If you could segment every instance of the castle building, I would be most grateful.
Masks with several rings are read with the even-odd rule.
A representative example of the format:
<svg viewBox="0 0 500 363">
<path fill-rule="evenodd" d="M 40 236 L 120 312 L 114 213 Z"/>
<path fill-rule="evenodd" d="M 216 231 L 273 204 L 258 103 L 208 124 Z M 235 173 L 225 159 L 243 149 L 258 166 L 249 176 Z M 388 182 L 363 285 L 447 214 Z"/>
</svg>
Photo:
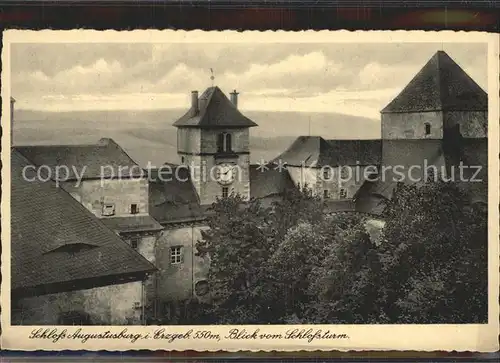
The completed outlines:
<svg viewBox="0 0 500 363">
<path fill-rule="evenodd" d="M 210 87 L 201 94 L 193 90 L 186 113 L 176 121 L 178 160 L 146 173 L 111 139 L 102 139 L 96 145 L 15 147 L 17 151 L 40 168 L 48 166 L 53 173 L 58 165 L 74 166 L 77 171 L 87 168 L 78 184 L 78 175 L 73 175 L 60 185 L 105 225 L 121 236 L 157 268 L 156 276 L 147 280 L 147 295 L 153 303 L 153 316 L 164 318 L 163 322 L 175 323 L 182 320 L 184 303 L 192 300 L 207 301 L 210 295 L 207 281 L 209 261 L 196 255 L 196 245 L 207 225 L 208 208 L 217 200 L 237 193 L 246 200 L 257 198 L 266 206 L 277 200 L 291 188 L 307 188 L 325 200 L 326 213 L 348 212 L 380 216 L 397 182 L 422 182 L 429 176 L 425 168 L 430 166 L 435 175 L 456 178 L 461 164 L 482 166 L 478 176 L 483 182 L 462 183 L 463 187 L 470 190 L 472 201 L 487 203 L 487 95 L 444 51 L 438 51 L 416 75 L 394 100 L 381 111 L 381 140 L 328 140 L 318 136 L 302 136 L 296 139 L 289 148 L 267 165 L 251 165 L 250 160 L 250 130 L 258 125 L 238 109 L 238 93 L 234 91 L 227 96 L 217 87 Z M 475 170 L 467 169 L 465 175 L 471 177 Z M 115 171 L 124 170 L 118 178 Z"/>
<path fill-rule="evenodd" d="M 147 177 L 147 173 L 136 164 L 119 145 L 111 139 L 103 138 L 95 144 L 83 145 L 69 145 L 15 146 L 15 150 L 22 155 L 41 171 L 46 173 L 77 201 L 87 208 L 97 218 L 101 220 L 103 224 L 120 236 L 149 261 L 155 264 L 155 243 L 158 235 L 163 228 L 149 213 L 149 189 Z M 152 274 L 145 284 L 148 305 L 152 305 L 156 294 L 156 282 Z M 144 303 L 139 300 L 136 305 Z"/>
<path fill-rule="evenodd" d="M 424 181 L 423 166 L 436 166 L 437 173 L 448 173 L 462 161 L 482 165 L 484 179 L 487 162 L 487 94 L 445 53 L 439 50 L 415 77 L 381 113 L 382 138 L 375 140 L 327 140 L 319 136 L 301 136 L 294 141 L 291 146 L 264 168 L 258 165 L 250 165 L 249 129 L 257 125 L 237 111 L 238 95 L 235 90 L 228 99 L 217 86 L 209 88 L 199 97 L 196 91 L 192 92 L 190 109 L 174 124 L 178 129 L 178 146 L 179 164 L 165 164 L 170 170 L 182 170 L 179 177 L 165 181 L 158 177 L 159 171 L 152 171 L 157 176 L 150 184 L 150 214 L 166 228 L 158 242 L 160 256 L 156 258 L 160 272 L 160 299 L 171 303 L 192 298 L 203 300 L 208 294 L 207 286 L 208 262 L 196 257 L 196 242 L 201 238 L 207 207 L 219 197 L 223 197 L 235 192 L 247 198 L 257 198 L 268 204 L 277 199 L 290 187 L 307 188 L 326 201 L 326 213 L 349 212 L 368 214 L 378 218 L 397 181 L 410 182 L 414 179 Z M 392 169 L 398 165 L 406 171 L 420 165 L 417 175 L 396 180 Z M 476 189 L 472 198 L 485 199 L 485 183 L 463 183 Z M 213 179 L 203 179 L 203 172 L 220 165 L 222 171 Z M 239 180 L 233 173 L 234 165 L 242 174 Z"/>
<path fill-rule="evenodd" d="M 396 182 L 413 183 L 424 182 L 434 175 L 445 180 L 453 180 L 469 191 L 473 202 L 487 203 L 487 188 L 488 144 L 487 140 L 488 100 L 487 94 L 445 51 L 438 51 L 433 56 L 403 89 L 381 112 L 382 149 L 381 164 L 383 168 L 376 181 L 367 181 L 363 186 L 357 205 L 357 210 L 380 212 L 384 201 L 391 197 Z M 460 164 L 467 166 L 463 170 L 463 177 L 460 176 Z"/>
<path fill-rule="evenodd" d="M 258 125 L 243 115 L 238 109 L 238 93 L 234 90 L 230 95 L 230 99 L 217 87 L 210 87 L 199 96 L 197 91 L 191 92 L 191 103 L 188 111 L 174 124 L 177 128 L 179 164 L 166 164 L 160 169 L 151 171 L 150 194 L 150 214 L 163 225 L 165 229 L 157 241 L 157 266 L 159 271 L 158 286 L 161 314 L 169 316 L 179 309 L 178 302 L 193 299 L 204 301 L 208 298 L 208 285 L 206 278 L 208 271 L 208 261 L 196 256 L 196 242 L 202 238 L 201 232 L 207 228 L 205 221 L 208 207 L 217 200 L 237 193 L 245 200 L 255 197 L 271 200 L 282 193 L 288 184 L 273 169 L 263 173 L 259 173 L 256 166 L 250 164 L 250 150 L 249 145 L 250 129 Z"/>
<path fill-rule="evenodd" d="M 11 317 L 13 325 L 79 325 L 102 324 L 107 325 L 140 324 L 144 321 L 141 307 L 144 298 L 143 282 L 156 270 L 154 266 L 130 247 L 91 213 L 52 180 L 46 179 L 46 173 L 40 174 L 44 178 L 37 178 L 38 171 L 30 167 L 32 163 L 14 149 L 11 158 L 11 282 L 12 312 Z"/>
<path fill-rule="evenodd" d="M 173 124 L 177 129 L 177 149 L 181 164 L 189 166 L 192 181 L 201 205 L 212 204 L 217 196 L 222 197 L 234 193 L 238 194 L 248 200 L 250 196 L 250 170 L 249 129 L 258 125 L 240 113 L 237 107 L 238 97 L 236 90 L 231 93 L 231 102 L 218 87 L 210 87 L 198 98 L 198 91 L 193 91 L 191 106 L 187 113 Z"/>
<path fill-rule="evenodd" d="M 380 164 L 381 146 L 381 140 L 326 140 L 318 136 L 301 136 L 283 153 L 272 161 L 275 165 L 284 164 L 294 184 L 301 189 L 308 188 L 314 194 L 324 199 L 330 212 L 341 211 L 355 211 L 354 199 L 367 177 L 378 173 L 378 168 Z"/>
</svg>

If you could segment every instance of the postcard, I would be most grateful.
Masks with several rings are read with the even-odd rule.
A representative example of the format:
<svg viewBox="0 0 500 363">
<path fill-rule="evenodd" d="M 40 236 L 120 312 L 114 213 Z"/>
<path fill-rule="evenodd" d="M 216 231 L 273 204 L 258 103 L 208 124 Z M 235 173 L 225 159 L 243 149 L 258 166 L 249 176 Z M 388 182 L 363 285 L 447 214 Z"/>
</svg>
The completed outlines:
<svg viewBox="0 0 500 363">
<path fill-rule="evenodd" d="M 72 350 L 319 351 L 498 351 L 499 322 L 499 36 L 480 32 L 368 31 L 241 32 L 231 31 L 40 31 L 6 30 L 3 35 L 2 64 L 2 228 L 1 343 L 4 350 Z"/>
</svg>

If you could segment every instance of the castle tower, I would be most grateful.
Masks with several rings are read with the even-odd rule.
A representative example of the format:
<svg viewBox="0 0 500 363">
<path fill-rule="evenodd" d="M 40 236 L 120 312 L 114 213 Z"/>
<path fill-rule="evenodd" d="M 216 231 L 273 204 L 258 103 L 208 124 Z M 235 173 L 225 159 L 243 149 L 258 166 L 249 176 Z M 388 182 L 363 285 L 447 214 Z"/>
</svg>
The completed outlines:
<svg viewBox="0 0 500 363">
<path fill-rule="evenodd" d="M 427 165 L 435 165 L 441 170 L 443 166 L 450 173 L 450 167 L 459 163 L 480 163 L 487 166 L 487 140 L 488 100 L 486 92 L 453 60 L 443 51 L 438 51 L 432 57 L 401 92 L 381 112 L 381 121 L 383 145 L 382 150 L 382 165 L 401 165 L 406 171 L 413 166 L 421 166 L 410 171 L 411 175 L 405 174 L 407 180 L 425 178 L 423 171 L 425 161 Z"/>
<path fill-rule="evenodd" d="M 192 91 L 190 109 L 178 120 L 174 124 L 177 129 L 177 147 L 180 163 L 190 168 L 192 182 L 199 196 L 200 204 L 205 205 L 213 203 L 217 197 L 223 197 L 235 192 L 248 200 L 250 191 L 249 170 L 250 164 L 249 129 L 258 125 L 246 117 L 237 109 L 238 95 L 235 89 L 231 94 L 231 102 L 218 87 L 210 87 L 199 96 L 197 91 Z"/>
</svg>

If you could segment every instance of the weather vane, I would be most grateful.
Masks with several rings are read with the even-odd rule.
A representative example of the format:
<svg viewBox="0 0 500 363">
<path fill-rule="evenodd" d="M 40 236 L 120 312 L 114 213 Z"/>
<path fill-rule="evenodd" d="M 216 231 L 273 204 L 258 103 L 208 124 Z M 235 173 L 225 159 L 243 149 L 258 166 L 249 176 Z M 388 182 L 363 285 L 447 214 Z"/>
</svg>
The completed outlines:
<svg viewBox="0 0 500 363">
<path fill-rule="evenodd" d="M 211 75 L 210 80 L 211 78 L 212 88 L 214 84 L 214 79 L 215 79 L 213 70 L 214 69 L 210 68 Z"/>
</svg>

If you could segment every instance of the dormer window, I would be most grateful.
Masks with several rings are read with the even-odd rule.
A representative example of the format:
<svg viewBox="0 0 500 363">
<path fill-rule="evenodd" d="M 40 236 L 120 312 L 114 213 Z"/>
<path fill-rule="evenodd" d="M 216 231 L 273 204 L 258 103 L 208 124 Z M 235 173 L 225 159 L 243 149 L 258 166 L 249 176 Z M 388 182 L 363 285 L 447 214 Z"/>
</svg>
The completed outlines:
<svg viewBox="0 0 500 363">
<path fill-rule="evenodd" d="M 425 123 L 425 135 L 430 135 L 431 133 L 431 127 L 430 123 Z"/>
<path fill-rule="evenodd" d="M 230 133 L 225 132 L 223 133 L 218 134 L 217 145 L 217 151 L 220 152 L 231 152 L 232 150 L 232 137 Z"/>
<path fill-rule="evenodd" d="M 112 203 L 107 203 L 103 205 L 102 210 L 102 216 L 113 216 L 115 213 L 115 205 Z"/>
</svg>

